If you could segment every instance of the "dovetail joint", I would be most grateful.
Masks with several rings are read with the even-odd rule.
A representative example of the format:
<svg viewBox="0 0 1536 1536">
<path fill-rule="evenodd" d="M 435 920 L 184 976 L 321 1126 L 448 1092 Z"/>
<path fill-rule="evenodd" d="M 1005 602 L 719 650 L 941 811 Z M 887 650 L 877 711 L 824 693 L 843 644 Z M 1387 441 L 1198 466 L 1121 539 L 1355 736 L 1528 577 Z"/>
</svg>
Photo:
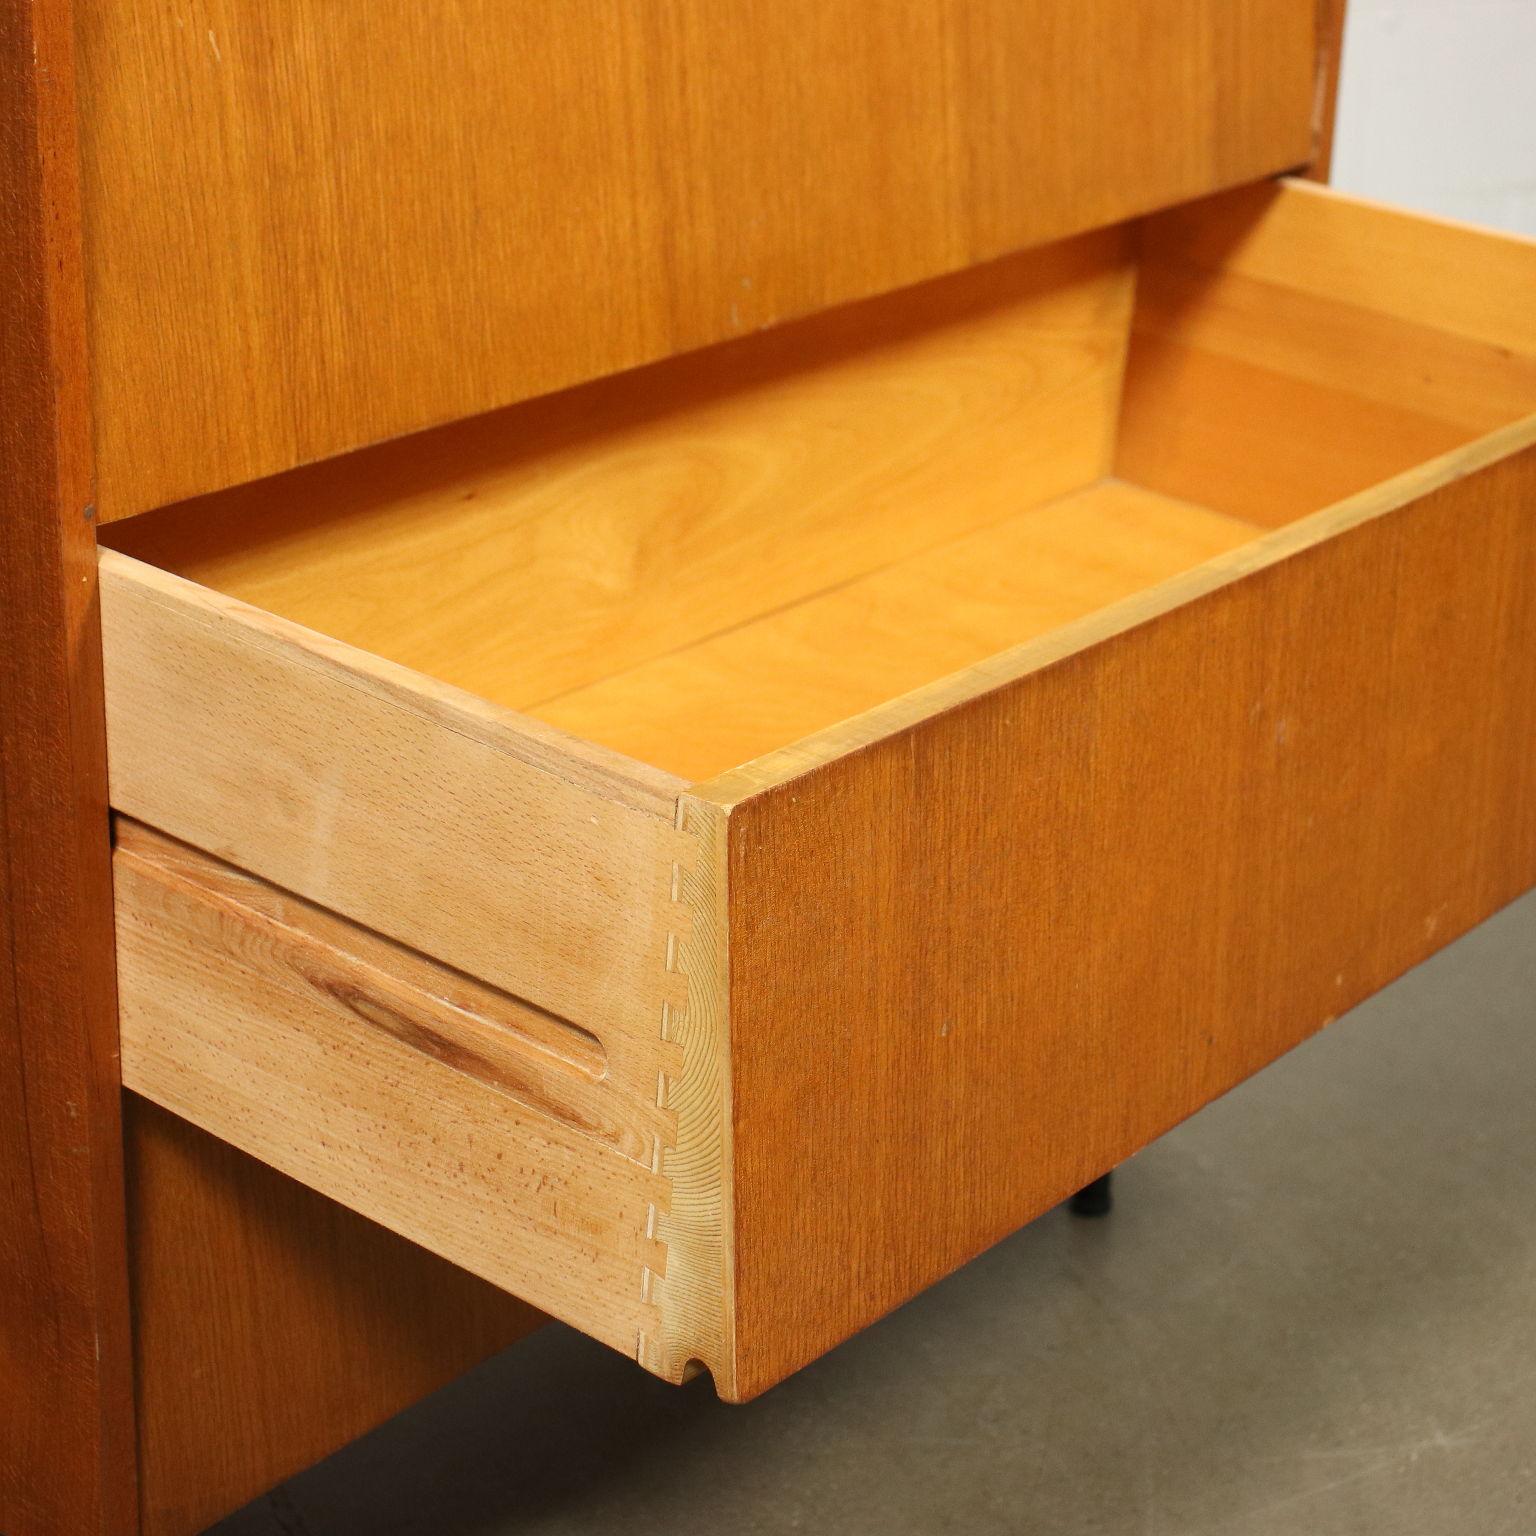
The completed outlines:
<svg viewBox="0 0 1536 1536">
<path fill-rule="evenodd" d="M 666 932 L 663 967 L 665 982 L 660 1008 L 659 1033 L 663 1044 L 675 1044 L 674 1026 L 676 1019 L 673 989 L 679 979 L 686 985 L 686 975 L 681 971 L 682 927 L 675 918 L 683 899 L 683 867 L 680 859 L 673 858 L 670 865 L 669 896 L 674 917 Z M 660 1215 L 656 1201 L 648 1203 L 645 1232 L 647 1244 L 666 1248 L 658 1233 Z M 656 1274 L 651 1264 L 642 1263 L 640 1282 L 641 1305 L 652 1304 Z M 664 1069 L 658 1069 L 656 1107 L 665 1112 L 671 1097 L 671 1080 Z M 664 1172 L 666 1152 L 671 1150 L 657 1134 L 653 1139 L 651 1171 L 659 1175 Z M 646 1362 L 648 1338 L 645 1330 L 637 1330 L 636 1359 L 643 1367 Z M 684 831 L 685 807 L 680 799 L 676 806 L 674 829 L 679 836 Z"/>
</svg>

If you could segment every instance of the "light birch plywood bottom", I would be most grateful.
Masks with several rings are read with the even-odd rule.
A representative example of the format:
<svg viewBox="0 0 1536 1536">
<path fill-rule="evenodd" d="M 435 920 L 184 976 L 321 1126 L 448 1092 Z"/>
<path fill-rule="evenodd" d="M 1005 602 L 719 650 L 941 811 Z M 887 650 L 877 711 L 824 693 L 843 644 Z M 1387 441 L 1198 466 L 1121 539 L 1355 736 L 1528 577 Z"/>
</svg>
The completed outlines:
<svg viewBox="0 0 1536 1536">
<path fill-rule="evenodd" d="M 1254 540 L 1255 524 L 1109 478 L 709 637 L 585 688 L 532 706 L 529 712 L 575 734 L 691 779 L 702 781 L 1101 609 Z"/>
</svg>

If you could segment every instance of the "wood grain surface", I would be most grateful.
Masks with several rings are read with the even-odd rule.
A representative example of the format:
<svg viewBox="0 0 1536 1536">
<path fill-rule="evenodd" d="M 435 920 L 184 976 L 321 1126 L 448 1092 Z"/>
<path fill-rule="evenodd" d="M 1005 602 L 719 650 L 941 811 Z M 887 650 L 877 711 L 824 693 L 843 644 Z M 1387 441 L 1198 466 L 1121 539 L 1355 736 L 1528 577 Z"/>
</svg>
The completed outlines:
<svg viewBox="0 0 1536 1536">
<path fill-rule="evenodd" d="M 683 846 L 674 872 L 676 942 L 669 947 L 667 969 L 682 985 L 681 996 L 666 1005 L 662 1034 L 678 1063 L 664 1083 L 664 1099 L 676 1122 L 671 1140 L 661 1148 L 660 1168 L 667 1185 L 667 1200 L 654 1214 L 656 1231 L 665 1255 L 665 1269 L 647 1274 L 646 1285 L 655 1305 L 658 1333 L 641 1339 L 637 1359 L 649 1370 L 674 1381 L 688 1378 L 701 1366 L 710 1369 L 717 1392 L 727 1401 L 740 1401 L 736 1369 L 734 1286 L 734 1208 L 730 1196 L 731 1130 L 729 1107 L 729 1004 L 727 971 L 726 886 L 727 829 L 721 808 L 685 795 L 679 799 L 675 823 Z"/>
<path fill-rule="evenodd" d="M 0 10 L 0 571 L 0 1528 L 10 1536 L 128 1536 L 136 1527 L 131 1351 L 123 1200 L 102 693 L 91 516 L 92 476 L 78 200 L 72 8 L 61 0 L 21 0 Z"/>
<path fill-rule="evenodd" d="M 1019 513 L 951 542 L 982 553 L 946 587 L 939 549 L 833 584 L 800 607 L 898 617 L 893 644 L 922 650 L 1004 564 L 1066 604 L 1037 635 L 905 692 L 887 678 L 874 705 L 695 787 L 119 554 L 104 554 L 114 788 L 128 807 L 286 888 L 279 891 L 152 835 L 119 851 L 126 1069 L 156 1099 L 677 1378 L 702 1361 L 726 1397 L 751 1397 L 1146 1142 L 1536 880 L 1534 416 L 1524 352 L 1526 248 L 1285 187 L 1182 212 L 1146 231 L 1145 333 L 1219 361 L 1256 362 L 1363 434 L 1382 409 L 1446 429 L 1398 439 L 1365 490 L 1310 515 L 1305 496 L 1270 533 L 1158 492 L 1112 484 L 1039 506 L 1018 550 Z M 623 1114 L 518 1067 L 521 1005 L 533 1003 L 549 1040 L 576 1025 L 608 1059 L 629 1048 L 639 1064 Z M 1347 254 L 1424 249 L 1428 275 L 1395 274 L 1372 307 Z M 1239 394 L 1204 397 L 1214 428 L 1262 418 Z M 662 1113 L 648 1164 L 620 1145 L 651 1104 Z M 426 878 L 458 881 L 457 922 L 420 896 Z M 1131 390 L 1118 458 L 1159 403 Z M 821 681 L 805 655 L 786 671 L 794 699 Z M 758 610 L 736 635 L 774 637 L 784 615 Z M 506 1210 L 521 1218 L 520 1243 L 485 1216 Z M 790 507 L 791 540 L 823 538 Z M 788 549 L 773 580 L 800 581 Z M 1215 461 L 1184 448 L 1185 473 Z M 441 536 L 423 517 L 417 550 Z"/>
<path fill-rule="evenodd" d="M 1112 454 L 1134 279 L 1128 230 L 1114 230 L 1075 239 L 771 332 L 254 485 L 148 514 L 108 530 L 107 541 L 138 558 L 504 705 L 522 710 L 697 642 L 752 614 L 788 604 L 964 534 L 1104 474 Z"/>
<path fill-rule="evenodd" d="M 143 516 L 108 535 L 132 554 L 685 777 L 705 778 L 1131 593 L 1241 541 L 1246 521 L 1275 527 L 1387 480 L 1536 409 L 1536 254 L 1530 244 L 1404 215 L 1293 183 L 1239 191 L 1019 257 L 477 421 Z M 1109 468 L 1142 491 L 1099 479 Z"/>
<path fill-rule="evenodd" d="M 1155 260 L 1174 258 L 1197 268 L 1260 280 L 1528 356 L 1536 354 L 1536 299 L 1531 292 L 1536 243 L 1529 237 L 1495 231 L 1373 203 L 1306 181 L 1287 178 L 1168 211 L 1143 222 L 1142 251 Z"/>
<path fill-rule="evenodd" d="M 109 551 L 101 554 L 112 798 L 115 808 L 603 1037 L 611 1054 L 628 1038 L 649 1044 L 655 1021 L 632 1010 L 656 991 L 668 933 L 670 844 L 680 782 L 406 670 Z"/>
<path fill-rule="evenodd" d="M 1147 220 L 1115 472 L 1145 485 L 1272 527 L 1354 494 L 1536 410 L 1536 243 L 1378 207 L 1295 180 L 1212 199 Z"/>
<path fill-rule="evenodd" d="M 569 385 L 1306 163 L 1312 154 L 1317 25 L 1310 0 L 891 0 L 874 23 L 866 0 L 673 0 L 636 11 L 588 0 L 378 0 L 363 8 L 316 1 L 202 0 L 173 9 L 145 0 L 81 0 L 78 23 L 86 112 L 83 151 L 101 515 L 110 519 Z"/>
<path fill-rule="evenodd" d="M 1320 182 L 1327 182 L 1331 174 L 1346 21 L 1346 0 L 1316 0 L 1318 63 L 1315 88 L 1314 141 L 1313 156 L 1305 174 Z"/>
<path fill-rule="evenodd" d="M 128 1095 L 126 1112 L 137 1389 L 142 1536 L 195 1536 L 229 1512 L 373 1427 L 544 1322 L 535 1310 L 136 1096 Z"/>
<path fill-rule="evenodd" d="M 1254 538 L 1255 525 L 1113 480 L 1103 480 L 790 605 L 776 607 L 709 638 L 537 707 L 539 718 L 691 779 L 703 780 L 1156 584 Z"/>
<path fill-rule="evenodd" d="M 528 1030 L 510 1002 L 419 958 L 402 957 L 383 940 L 157 833 L 120 821 L 115 866 L 124 1084 L 339 1202 L 633 1356 L 639 1337 L 660 1331 L 642 1271 L 666 1268 L 652 1213 L 668 1202 L 659 1149 L 674 1140 L 675 1117 L 658 1093 L 659 1078 L 678 1076 L 677 1050 L 662 1034 L 663 966 L 631 1012 L 648 1034 L 649 1053 L 627 1065 L 617 1048 L 595 1064 Z"/>
<path fill-rule="evenodd" d="M 0 1097 L 0 1524 L 9 1536 L 125 1536 L 137 1528 L 95 587 L 87 508 L 106 519 L 734 335 L 1302 161 L 1313 29 L 1296 0 L 1157 0 L 899 7 L 871 34 L 853 0 L 750 12 L 695 1 L 620 22 L 591 6 L 452 0 L 447 13 L 393 1 L 363 16 L 308 0 L 278 8 L 215 0 L 172 11 L 140 0 L 23 0 L 1 16 L 0 422 L 7 473 L 0 491 L 0 767 Z M 430 1386 L 532 1320 L 514 1303 L 143 1104 L 132 1115 L 144 1517 L 151 1532 L 187 1531 Z M 672 871 L 673 953 L 690 967 L 676 1041 L 715 1094 L 726 1013 L 718 907 L 724 888 L 722 809 L 697 799 L 683 809 L 703 861 Z M 656 1215 L 685 1261 L 655 1275 L 661 1297 L 731 1283 L 731 1203 L 696 1181 L 710 1159 L 729 1170 L 729 1133 L 710 1096 L 678 1108 L 674 1207 Z M 617 803 L 667 801 L 675 785 L 600 760 L 597 775 Z M 83 59 L 87 271 L 79 270 L 73 47 Z M 325 1344 L 367 1351 L 369 1366 L 339 1395 Z M 735 1359 L 728 1315 L 699 1357 Z M 1059 91 L 1019 91 L 1021 62 Z M 680 1368 L 685 1333 L 656 1346 Z M 1530 843 L 1518 819 L 1507 863 Z M 92 491 L 92 427 L 103 473 Z"/>
<path fill-rule="evenodd" d="M 1435 468 L 1437 482 L 1416 498 L 1412 479 L 1276 536 L 1266 552 L 1180 583 L 1182 601 L 1112 619 L 1096 644 L 1085 626 L 1012 661 L 1023 673 L 983 692 L 983 679 L 903 705 L 923 715 L 908 729 L 888 730 L 898 712 L 697 792 L 729 808 L 729 902 L 737 1378 L 743 1396 L 767 1386 L 1041 1212 L 1536 883 L 1536 455 L 1531 422 Z"/>
</svg>

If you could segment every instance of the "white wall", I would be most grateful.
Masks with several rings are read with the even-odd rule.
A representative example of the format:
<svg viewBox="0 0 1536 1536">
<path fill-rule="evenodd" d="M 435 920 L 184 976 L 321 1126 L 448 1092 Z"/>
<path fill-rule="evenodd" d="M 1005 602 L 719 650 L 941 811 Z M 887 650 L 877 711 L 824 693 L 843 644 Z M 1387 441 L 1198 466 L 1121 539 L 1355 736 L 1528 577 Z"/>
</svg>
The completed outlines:
<svg viewBox="0 0 1536 1536">
<path fill-rule="evenodd" d="M 1536 0 L 1348 0 L 1333 178 L 1339 189 L 1407 207 L 1536 235 Z"/>
</svg>

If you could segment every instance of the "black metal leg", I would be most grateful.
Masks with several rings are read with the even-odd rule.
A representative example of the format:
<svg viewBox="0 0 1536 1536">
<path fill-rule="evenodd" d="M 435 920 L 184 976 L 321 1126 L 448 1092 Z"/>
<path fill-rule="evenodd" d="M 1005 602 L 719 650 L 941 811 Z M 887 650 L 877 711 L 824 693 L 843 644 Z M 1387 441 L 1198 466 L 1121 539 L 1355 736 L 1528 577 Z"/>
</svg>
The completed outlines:
<svg viewBox="0 0 1536 1536">
<path fill-rule="evenodd" d="M 1098 1217 L 1106 1215 L 1111 1211 L 1113 1203 L 1112 1182 L 1113 1173 L 1107 1173 L 1073 1194 L 1068 1201 L 1069 1208 L 1074 1215 L 1085 1217 Z"/>
</svg>

